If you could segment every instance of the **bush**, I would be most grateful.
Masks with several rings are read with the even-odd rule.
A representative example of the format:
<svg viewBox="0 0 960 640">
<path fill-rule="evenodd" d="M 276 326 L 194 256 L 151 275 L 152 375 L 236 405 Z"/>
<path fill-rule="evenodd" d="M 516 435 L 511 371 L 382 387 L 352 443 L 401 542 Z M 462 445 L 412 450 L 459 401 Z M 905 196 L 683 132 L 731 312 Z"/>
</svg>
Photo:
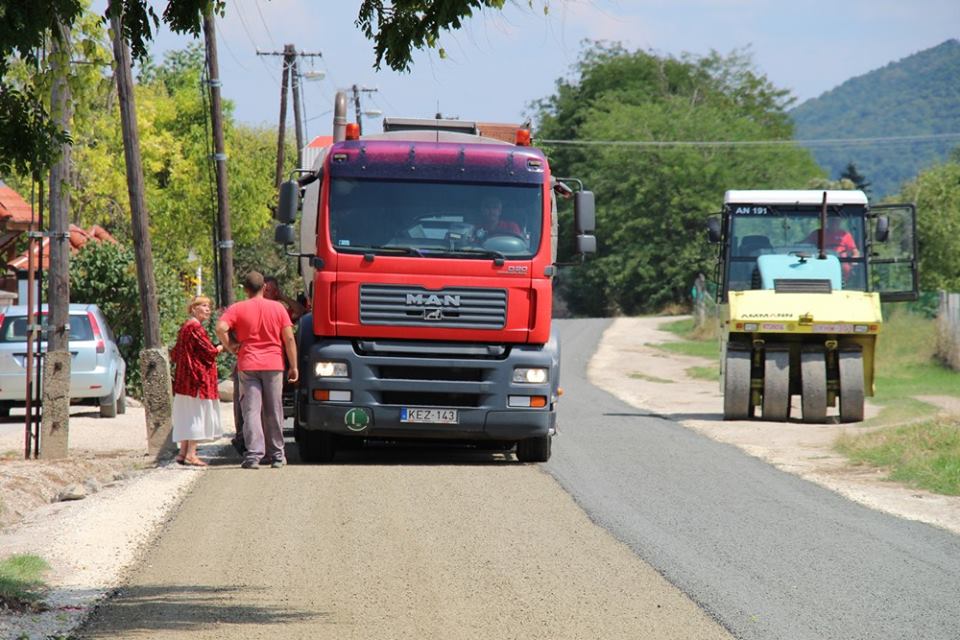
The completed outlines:
<svg viewBox="0 0 960 640">
<path fill-rule="evenodd" d="M 135 258 L 132 249 L 108 242 L 89 242 L 70 260 L 71 302 L 98 304 L 116 336 L 131 336 L 131 345 L 119 347 L 127 363 L 126 378 L 127 392 L 138 397 L 142 389 L 139 355 L 144 347 L 143 325 Z M 154 262 L 156 292 L 160 318 L 161 342 L 171 348 L 184 315 L 189 297 L 177 273 L 162 263 Z"/>
</svg>

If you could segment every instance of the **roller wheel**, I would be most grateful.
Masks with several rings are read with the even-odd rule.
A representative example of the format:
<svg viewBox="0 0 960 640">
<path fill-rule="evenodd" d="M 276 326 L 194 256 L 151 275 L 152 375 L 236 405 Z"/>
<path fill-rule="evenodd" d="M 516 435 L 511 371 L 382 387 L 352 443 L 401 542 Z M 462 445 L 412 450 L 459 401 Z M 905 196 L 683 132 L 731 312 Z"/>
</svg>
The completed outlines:
<svg viewBox="0 0 960 640">
<path fill-rule="evenodd" d="M 803 421 L 809 423 L 823 423 L 826 419 L 827 397 L 826 359 L 824 350 L 820 349 L 806 350 L 801 353 L 801 371 L 802 407 Z"/>
<path fill-rule="evenodd" d="M 864 417 L 864 373 L 862 353 L 859 349 L 840 350 L 839 357 L 840 399 L 840 420 L 845 423 L 862 421 Z"/>
<path fill-rule="evenodd" d="M 789 418 L 790 408 L 790 355 L 787 349 L 772 348 L 768 346 L 766 350 L 764 370 L 763 403 L 763 419 L 770 421 L 785 421 Z"/>
<path fill-rule="evenodd" d="M 751 352 L 747 350 L 727 350 L 724 373 L 724 420 L 744 420 L 749 418 L 751 413 Z"/>
</svg>

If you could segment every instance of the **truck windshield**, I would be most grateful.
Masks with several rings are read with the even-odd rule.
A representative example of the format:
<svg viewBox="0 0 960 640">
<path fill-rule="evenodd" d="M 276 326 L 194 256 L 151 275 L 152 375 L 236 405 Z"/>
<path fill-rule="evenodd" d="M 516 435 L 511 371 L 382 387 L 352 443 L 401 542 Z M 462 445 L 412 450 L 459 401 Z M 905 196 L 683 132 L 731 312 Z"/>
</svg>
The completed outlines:
<svg viewBox="0 0 960 640">
<path fill-rule="evenodd" d="M 542 230 L 542 191 L 539 185 L 419 182 L 395 180 L 373 180 L 349 178 L 333 178 L 330 185 L 329 214 L 331 240 L 335 250 L 343 252 L 369 252 L 408 256 L 415 258 L 440 256 L 461 259 L 480 259 L 501 256 L 510 259 L 532 258 L 539 246 Z"/>
<path fill-rule="evenodd" d="M 768 254 L 804 254 L 816 257 L 818 250 L 819 210 L 790 209 L 737 205 L 733 215 L 728 243 L 729 267 L 726 290 L 741 290 L 757 288 L 756 260 L 758 256 Z M 866 291 L 866 261 L 864 247 L 864 211 L 862 207 L 844 207 L 838 211 L 832 210 L 828 213 L 825 240 L 825 253 L 837 256 L 841 263 L 844 289 Z"/>
</svg>

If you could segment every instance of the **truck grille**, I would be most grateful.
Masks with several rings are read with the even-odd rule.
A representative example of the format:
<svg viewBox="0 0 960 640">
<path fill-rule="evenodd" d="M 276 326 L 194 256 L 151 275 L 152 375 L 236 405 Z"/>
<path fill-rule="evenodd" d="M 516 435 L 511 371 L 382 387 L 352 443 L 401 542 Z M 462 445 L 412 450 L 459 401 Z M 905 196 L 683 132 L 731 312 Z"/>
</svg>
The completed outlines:
<svg viewBox="0 0 960 640">
<path fill-rule="evenodd" d="M 502 330 L 506 321 L 507 291 L 502 289 L 456 288 L 431 290 L 420 287 L 400 285 L 379 285 L 365 284 L 360 286 L 360 319 L 362 324 L 377 325 Z"/>
</svg>

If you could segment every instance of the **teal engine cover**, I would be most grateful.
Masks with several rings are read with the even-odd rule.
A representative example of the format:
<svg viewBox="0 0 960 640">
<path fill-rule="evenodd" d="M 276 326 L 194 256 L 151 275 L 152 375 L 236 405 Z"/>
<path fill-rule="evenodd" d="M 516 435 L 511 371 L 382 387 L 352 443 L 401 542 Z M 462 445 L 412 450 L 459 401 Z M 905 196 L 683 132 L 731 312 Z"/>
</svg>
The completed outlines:
<svg viewBox="0 0 960 640">
<path fill-rule="evenodd" d="M 804 257 L 792 255 L 762 255 L 758 257 L 757 262 L 761 278 L 762 289 L 775 289 L 775 280 L 829 280 L 833 291 L 842 289 L 842 272 L 840 260 L 835 255 L 829 255 L 822 259 L 815 257 Z"/>
</svg>

